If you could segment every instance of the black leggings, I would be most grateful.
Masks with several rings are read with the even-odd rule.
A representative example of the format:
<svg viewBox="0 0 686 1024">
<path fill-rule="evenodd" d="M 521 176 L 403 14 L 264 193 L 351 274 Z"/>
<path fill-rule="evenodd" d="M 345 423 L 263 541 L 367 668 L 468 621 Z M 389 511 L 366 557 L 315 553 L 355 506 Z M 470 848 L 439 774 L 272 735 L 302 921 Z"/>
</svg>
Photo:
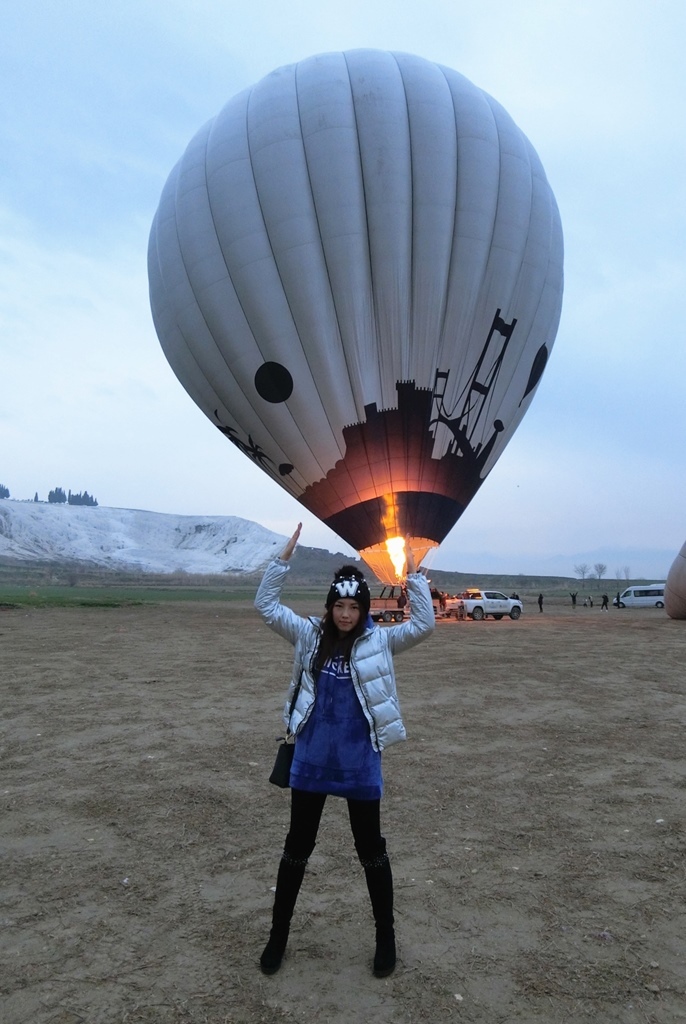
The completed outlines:
<svg viewBox="0 0 686 1024">
<path fill-rule="evenodd" d="M 285 852 L 288 857 L 299 861 L 306 860 L 314 849 L 327 794 L 321 793 L 313 793 L 296 789 L 291 789 L 291 810 L 290 829 L 285 841 Z M 361 800 L 347 799 L 351 828 L 357 853 L 362 863 L 374 860 L 385 853 L 386 843 L 380 832 L 380 800 Z"/>
</svg>

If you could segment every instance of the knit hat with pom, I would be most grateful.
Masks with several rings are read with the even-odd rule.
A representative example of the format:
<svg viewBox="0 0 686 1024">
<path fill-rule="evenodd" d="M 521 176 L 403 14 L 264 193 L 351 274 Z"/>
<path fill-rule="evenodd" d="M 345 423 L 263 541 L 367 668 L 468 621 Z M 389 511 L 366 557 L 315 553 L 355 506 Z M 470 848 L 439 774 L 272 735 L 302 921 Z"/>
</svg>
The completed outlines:
<svg viewBox="0 0 686 1024">
<path fill-rule="evenodd" d="M 371 595 L 365 579 L 361 571 L 354 566 L 346 565 L 336 572 L 325 602 L 327 609 L 331 608 L 336 601 L 342 598 L 347 598 L 357 601 L 364 615 L 368 614 L 370 606 Z"/>
</svg>

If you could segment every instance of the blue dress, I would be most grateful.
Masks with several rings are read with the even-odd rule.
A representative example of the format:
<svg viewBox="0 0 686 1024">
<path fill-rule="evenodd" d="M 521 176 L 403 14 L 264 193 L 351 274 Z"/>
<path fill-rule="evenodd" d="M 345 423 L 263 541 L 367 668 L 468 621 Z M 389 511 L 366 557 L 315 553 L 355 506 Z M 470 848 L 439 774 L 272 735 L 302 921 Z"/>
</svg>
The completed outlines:
<svg viewBox="0 0 686 1024">
<path fill-rule="evenodd" d="M 358 800 L 379 800 L 383 790 L 380 752 L 373 749 L 370 737 L 369 726 L 354 687 L 349 665 L 340 656 L 326 662 L 316 679 L 316 699 L 310 715 L 297 737 L 289 784 L 295 789 L 330 794 Z"/>
</svg>

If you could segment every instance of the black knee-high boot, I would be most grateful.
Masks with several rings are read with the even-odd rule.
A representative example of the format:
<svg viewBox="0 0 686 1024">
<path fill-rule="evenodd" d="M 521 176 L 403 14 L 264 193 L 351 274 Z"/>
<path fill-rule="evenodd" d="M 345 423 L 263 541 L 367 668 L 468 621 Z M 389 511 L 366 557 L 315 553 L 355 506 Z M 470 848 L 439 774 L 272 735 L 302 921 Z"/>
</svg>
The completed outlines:
<svg viewBox="0 0 686 1024">
<path fill-rule="evenodd" d="M 365 871 L 365 875 L 376 926 L 376 948 L 373 966 L 373 972 L 376 977 L 385 977 L 391 974 L 395 968 L 396 958 L 393 906 L 393 882 L 391 868 L 384 841 L 383 847 L 376 856 L 370 859 L 360 856 L 360 860 Z"/>
<path fill-rule="evenodd" d="M 260 967 L 264 974 L 272 974 L 279 970 L 287 943 L 292 915 L 304 875 L 308 858 L 296 858 L 284 851 L 279 867 L 269 940 L 260 958 Z"/>
</svg>

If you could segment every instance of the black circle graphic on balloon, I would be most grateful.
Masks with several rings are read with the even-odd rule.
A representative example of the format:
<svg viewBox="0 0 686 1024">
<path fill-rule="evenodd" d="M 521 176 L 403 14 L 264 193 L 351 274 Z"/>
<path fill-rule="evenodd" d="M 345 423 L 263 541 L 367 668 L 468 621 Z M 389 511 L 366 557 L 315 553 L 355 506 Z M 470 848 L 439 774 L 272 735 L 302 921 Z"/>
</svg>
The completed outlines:
<svg viewBox="0 0 686 1024">
<path fill-rule="evenodd" d="M 289 371 L 282 364 L 270 361 L 263 364 L 257 371 L 254 379 L 255 387 L 259 395 L 266 401 L 275 404 L 284 402 L 291 396 L 293 389 L 293 379 Z"/>
</svg>

